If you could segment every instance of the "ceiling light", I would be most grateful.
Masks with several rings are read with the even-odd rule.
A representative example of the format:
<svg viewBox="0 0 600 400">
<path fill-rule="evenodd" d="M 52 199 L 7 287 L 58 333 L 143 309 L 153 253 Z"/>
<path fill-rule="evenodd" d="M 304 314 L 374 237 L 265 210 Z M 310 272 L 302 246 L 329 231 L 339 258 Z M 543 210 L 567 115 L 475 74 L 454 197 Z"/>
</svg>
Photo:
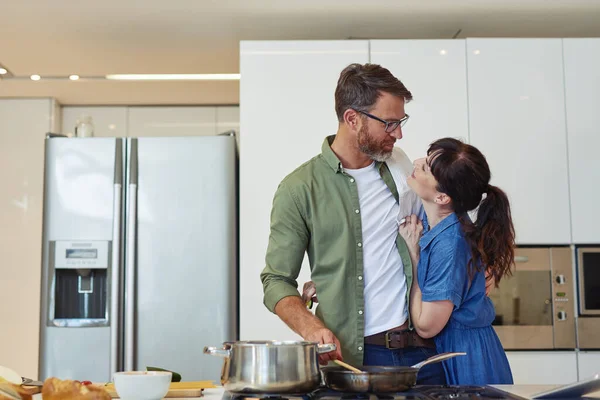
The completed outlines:
<svg viewBox="0 0 600 400">
<path fill-rule="evenodd" d="M 448 52 L 444 49 L 443 48 L 440 52 L 441 55 L 446 55 L 447 53 Z"/>
<path fill-rule="evenodd" d="M 31 75 L 30 78 L 31 80 L 35 81 L 39 81 L 41 79 L 40 75 L 34 74 L 35 75 Z"/>
<path fill-rule="evenodd" d="M 240 74 L 115 74 L 113 75 L 106 75 L 106 79 L 113 80 L 150 81 L 173 80 L 240 80 Z"/>
<path fill-rule="evenodd" d="M 476 55 L 479 55 L 480 54 L 480 50 L 475 50 L 472 52 Z"/>
<path fill-rule="evenodd" d="M 3 75 L 8 73 L 8 71 L 4 68 L 0 67 L 0 75 Z"/>
<path fill-rule="evenodd" d="M 80 76 L 79 78 L 79 75 L 71 75 L 70 74 L 69 79 L 73 81 L 79 80 Z"/>
</svg>

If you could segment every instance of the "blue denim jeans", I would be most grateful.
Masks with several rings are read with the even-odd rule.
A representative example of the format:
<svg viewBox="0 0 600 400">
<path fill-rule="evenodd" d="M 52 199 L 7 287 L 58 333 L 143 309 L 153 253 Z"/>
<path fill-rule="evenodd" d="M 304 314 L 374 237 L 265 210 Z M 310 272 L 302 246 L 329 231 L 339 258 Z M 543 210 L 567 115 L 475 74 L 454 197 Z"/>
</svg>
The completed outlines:
<svg viewBox="0 0 600 400">
<path fill-rule="evenodd" d="M 385 366 L 410 366 L 418 363 L 438 353 L 435 349 L 422 347 L 413 347 L 397 349 L 388 349 L 384 346 L 365 344 L 364 365 Z M 446 378 L 442 363 L 435 363 L 422 367 L 419 371 L 417 377 L 417 385 L 446 385 Z"/>
</svg>

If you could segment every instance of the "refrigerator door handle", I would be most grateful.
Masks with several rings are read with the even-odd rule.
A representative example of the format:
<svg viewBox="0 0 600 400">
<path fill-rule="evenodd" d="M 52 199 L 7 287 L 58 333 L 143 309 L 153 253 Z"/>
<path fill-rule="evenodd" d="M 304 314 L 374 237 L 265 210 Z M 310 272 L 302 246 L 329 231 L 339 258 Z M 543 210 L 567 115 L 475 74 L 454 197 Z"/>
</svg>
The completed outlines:
<svg viewBox="0 0 600 400">
<path fill-rule="evenodd" d="M 121 221 L 123 166 L 123 152 L 122 139 L 116 139 L 115 150 L 115 162 L 113 204 L 113 229 L 111 266 L 110 321 L 110 343 L 111 348 L 110 359 L 110 380 L 119 368 L 119 348 L 120 340 L 119 335 L 121 322 L 120 321 L 120 294 L 121 290 L 120 286 L 121 260 Z"/>
<path fill-rule="evenodd" d="M 136 272 L 135 268 L 136 258 L 136 235 L 137 213 L 137 195 L 138 173 L 138 144 L 137 139 L 131 139 L 130 163 L 129 186 L 128 192 L 129 200 L 127 219 L 127 238 L 125 276 L 126 289 L 125 294 L 126 302 L 125 313 L 125 371 L 130 371 L 134 370 L 134 347 L 135 325 L 135 292 Z"/>
</svg>

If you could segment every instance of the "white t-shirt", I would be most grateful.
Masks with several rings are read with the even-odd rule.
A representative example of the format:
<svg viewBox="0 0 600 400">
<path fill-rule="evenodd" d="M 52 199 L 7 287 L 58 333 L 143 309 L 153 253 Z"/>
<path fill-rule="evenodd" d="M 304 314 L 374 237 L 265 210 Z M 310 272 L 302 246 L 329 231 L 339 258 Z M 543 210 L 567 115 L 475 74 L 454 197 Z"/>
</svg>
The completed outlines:
<svg viewBox="0 0 600 400">
<path fill-rule="evenodd" d="M 399 206 L 390 190 L 373 164 L 367 167 L 355 170 L 347 169 L 344 170 L 356 180 L 358 190 L 362 229 L 364 290 L 365 308 L 364 314 L 365 322 L 365 337 L 402 325 L 408 319 L 406 300 L 407 285 L 402 262 L 396 244 L 396 240 L 398 233 L 398 217 Z"/>
</svg>

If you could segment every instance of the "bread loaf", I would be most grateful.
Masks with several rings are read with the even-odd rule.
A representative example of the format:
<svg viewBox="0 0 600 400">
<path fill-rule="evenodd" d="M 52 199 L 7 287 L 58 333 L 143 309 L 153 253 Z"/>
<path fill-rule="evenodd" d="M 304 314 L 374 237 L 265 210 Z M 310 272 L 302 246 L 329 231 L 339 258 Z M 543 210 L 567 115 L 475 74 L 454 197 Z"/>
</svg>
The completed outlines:
<svg viewBox="0 0 600 400">
<path fill-rule="evenodd" d="M 42 390 L 42 399 L 44 400 L 110 400 L 111 398 L 107 391 L 101 387 L 93 385 L 84 385 L 77 381 L 71 380 L 62 380 L 55 378 L 48 378 L 44 383 Z"/>
</svg>

